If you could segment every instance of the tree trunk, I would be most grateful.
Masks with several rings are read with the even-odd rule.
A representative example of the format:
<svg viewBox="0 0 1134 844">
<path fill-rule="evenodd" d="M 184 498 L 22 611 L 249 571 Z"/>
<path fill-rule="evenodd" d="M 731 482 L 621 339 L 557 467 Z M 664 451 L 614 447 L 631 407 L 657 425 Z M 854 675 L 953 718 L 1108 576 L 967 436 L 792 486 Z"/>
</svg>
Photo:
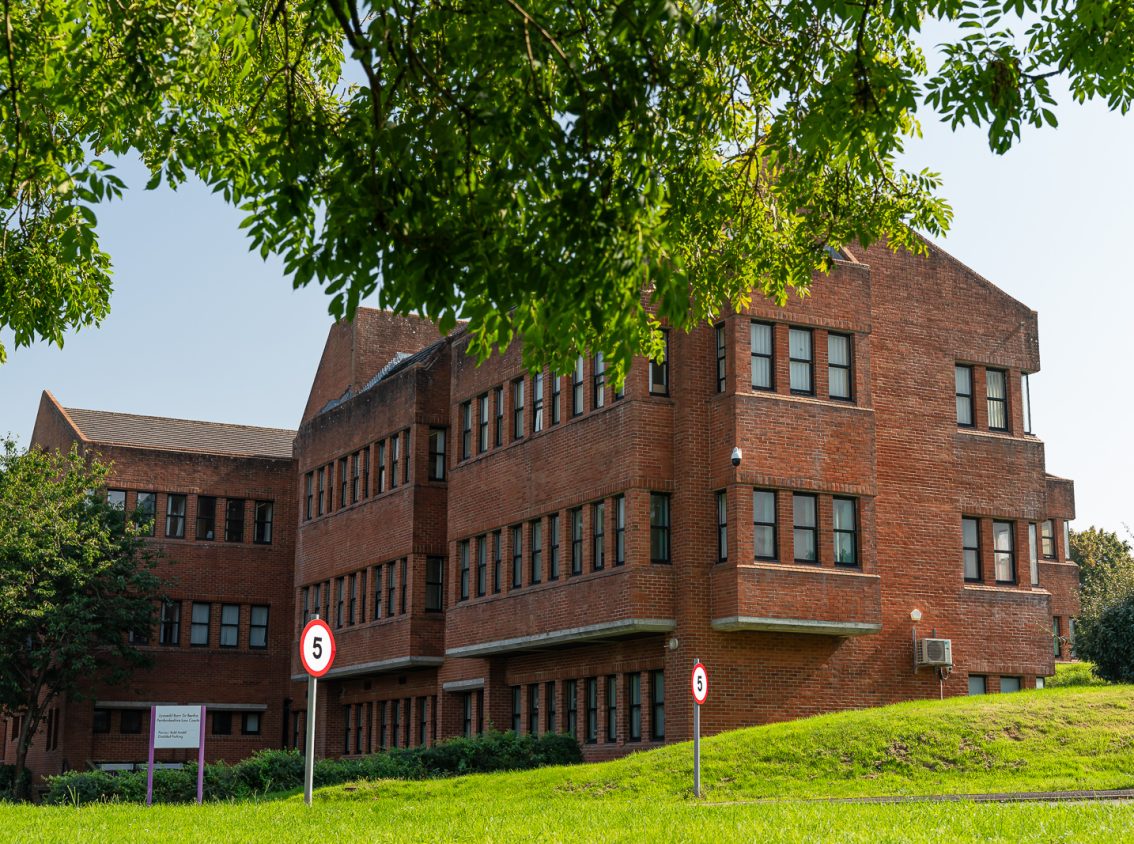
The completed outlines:
<svg viewBox="0 0 1134 844">
<path fill-rule="evenodd" d="M 24 788 L 24 774 L 26 766 L 26 756 L 42 715 L 42 708 L 36 708 L 27 710 L 21 719 L 19 735 L 17 743 L 12 790 L 12 798 L 18 801 L 27 800 L 30 795 L 30 777 L 27 784 L 29 788 Z"/>
</svg>

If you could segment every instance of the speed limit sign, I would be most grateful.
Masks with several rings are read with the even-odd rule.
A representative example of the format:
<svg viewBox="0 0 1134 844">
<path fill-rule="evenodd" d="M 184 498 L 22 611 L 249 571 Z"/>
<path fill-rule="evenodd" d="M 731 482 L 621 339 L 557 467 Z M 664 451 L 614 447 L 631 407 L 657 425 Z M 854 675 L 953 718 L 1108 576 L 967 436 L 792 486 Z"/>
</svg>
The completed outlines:
<svg viewBox="0 0 1134 844">
<path fill-rule="evenodd" d="M 691 687 L 694 700 L 698 705 L 704 704 L 707 698 L 708 686 L 708 681 L 706 668 L 701 662 L 697 662 L 693 668 L 691 678 Z"/>
<path fill-rule="evenodd" d="M 307 674 L 313 677 L 323 677 L 332 666 L 336 652 L 335 640 L 330 628 L 323 619 L 313 619 L 303 629 L 300 639 L 300 657 L 302 665 Z"/>
</svg>

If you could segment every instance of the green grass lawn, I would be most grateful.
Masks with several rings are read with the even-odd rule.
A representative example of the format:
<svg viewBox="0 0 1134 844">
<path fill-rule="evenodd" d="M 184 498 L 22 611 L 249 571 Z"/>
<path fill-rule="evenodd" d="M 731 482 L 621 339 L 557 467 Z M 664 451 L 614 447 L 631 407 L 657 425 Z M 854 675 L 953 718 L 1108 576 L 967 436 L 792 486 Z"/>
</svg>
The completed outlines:
<svg viewBox="0 0 1134 844">
<path fill-rule="evenodd" d="M 421 782 L 374 782 L 323 789 L 309 810 L 297 794 L 258 803 L 144 807 L 117 805 L 80 808 L 8 807 L 0 809 L 0 839 L 18 841 L 427 841 L 764 841 L 1134 841 L 1134 804 L 978 805 L 969 803 L 868 805 L 808 802 L 827 797 L 1121 788 L 1134 786 L 1134 686 L 1064 688 L 934 702 L 915 702 L 872 710 L 848 712 L 723 734 L 703 741 L 703 801 L 691 797 L 691 745 L 676 745 L 609 763 Z"/>
</svg>

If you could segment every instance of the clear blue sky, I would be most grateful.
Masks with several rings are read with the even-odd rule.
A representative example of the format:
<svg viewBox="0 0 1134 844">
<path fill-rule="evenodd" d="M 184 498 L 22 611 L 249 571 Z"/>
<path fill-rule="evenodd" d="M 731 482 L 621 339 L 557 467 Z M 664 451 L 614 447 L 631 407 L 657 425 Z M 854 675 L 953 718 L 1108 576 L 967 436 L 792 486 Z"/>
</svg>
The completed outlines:
<svg viewBox="0 0 1134 844">
<path fill-rule="evenodd" d="M 949 252 L 1039 313 L 1042 371 L 1032 378 L 1034 429 L 1047 445 L 1047 471 L 1076 480 L 1078 529 L 1095 523 L 1124 535 L 1123 522 L 1134 524 L 1134 453 L 1127 439 L 1134 403 L 1130 371 L 1124 364 L 1134 312 L 1134 269 L 1127 250 L 1134 238 L 1134 171 L 1129 156 L 1134 147 L 1134 118 L 1108 114 L 1102 105 L 1060 107 L 1058 130 L 1026 130 L 1023 142 L 1003 158 L 990 154 L 981 132 L 926 125 L 926 139 L 910 147 L 907 166 L 929 166 L 942 172 L 956 215 L 951 234 L 941 243 Z M 41 390 L 50 388 L 64 405 L 279 427 L 297 426 L 329 324 L 323 293 L 316 288 L 293 292 L 277 261 L 251 254 L 237 226 L 242 215 L 197 185 L 146 193 L 140 166 L 123 165 L 121 174 L 134 189 L 125 200 L 99 210 L 103 243 L 114 259 L 116 280 L 111 315 L 102 326 L 70 336 L 62 350 L 42 344 L 30 349 L 13 349 L 8 334 L 9 362 L 0 368 L 0 430 L 28 443 Z"/>
</svg>

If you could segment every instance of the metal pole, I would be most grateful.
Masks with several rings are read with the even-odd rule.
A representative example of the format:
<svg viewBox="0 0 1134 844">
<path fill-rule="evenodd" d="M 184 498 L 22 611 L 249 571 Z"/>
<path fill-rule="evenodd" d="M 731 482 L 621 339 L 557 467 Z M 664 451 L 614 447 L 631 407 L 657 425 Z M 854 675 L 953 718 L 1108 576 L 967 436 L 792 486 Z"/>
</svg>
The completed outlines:
<svg viewBox="0 0 1134 844">
<path fill-rule="evenodd" d="M 695 702 L 694 705 L 694 788 L 695 796 L 701 798 L 700 769 L 700 713 L 701 705 Z"/>
<path fill-rule="evenodd" d="M 309 676 L 306 728 L 306 746 L 304 784 L 304 801 L 309 807 L 312 803 L 314 754 L 315 740 L 315 728 L 316 690 L 317 679 L 313 676 Z"/>
<path fill-rule="evenodd" d="M 203 803 L 203 791 L 205 760 L 205 736 L 206 714 L 206 705 L 202 704 L 200 707 L 200 721 L 198 743 L 198 769 L 197 792 L 197 802 L 199 805 Z"/>
</svg>

